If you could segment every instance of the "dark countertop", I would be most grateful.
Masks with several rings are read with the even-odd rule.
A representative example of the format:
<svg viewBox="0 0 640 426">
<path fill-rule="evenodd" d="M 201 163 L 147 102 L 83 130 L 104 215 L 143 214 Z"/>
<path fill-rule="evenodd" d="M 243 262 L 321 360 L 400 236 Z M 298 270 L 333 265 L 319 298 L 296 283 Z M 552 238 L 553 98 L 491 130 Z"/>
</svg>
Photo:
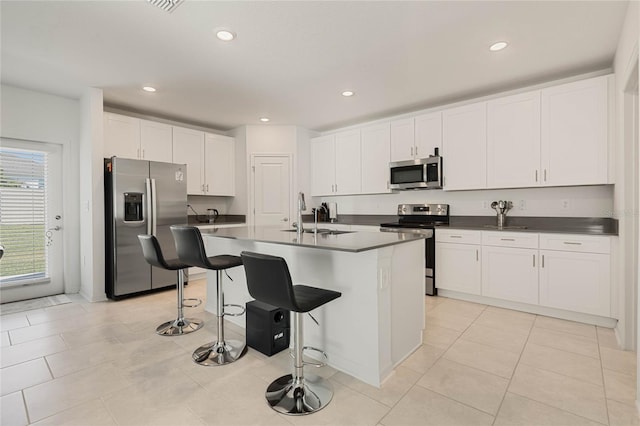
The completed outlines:
<svg viewBox="0 0 640 426">
<path fill-rule="evenodd" d="M 556 217 L 541 217 L 507 216 L 504 231 L 517 232 L 560 233 L 591 235 L 618 235 L 618 220 L 610 218 Z M 497 230 L 496 226 L 497 220 L 495 216 L 450 216 L 450 225 L 439 228 L 446 228 L 480 230 Z M 388 222 L 397 222 L 397 215 L 352 215 L 340 214 L 335 224 L 356 225 L 371 225 L 376 226 Z M 303 215 L 303 221 L 308 222 L 313 222 L 313 215 Z M 329 222 L 321 222 L 325 224 Z"/>
<path fill-rule="evenodd" d="M 188 225 L 214 225 L 237 224 L 242 224 L 246 223 L 246 215 L 220 215 L 216 218 L 214 223 L 209 223 L 208 218 L 204 215 L 188 215 Z"/>
</svg>

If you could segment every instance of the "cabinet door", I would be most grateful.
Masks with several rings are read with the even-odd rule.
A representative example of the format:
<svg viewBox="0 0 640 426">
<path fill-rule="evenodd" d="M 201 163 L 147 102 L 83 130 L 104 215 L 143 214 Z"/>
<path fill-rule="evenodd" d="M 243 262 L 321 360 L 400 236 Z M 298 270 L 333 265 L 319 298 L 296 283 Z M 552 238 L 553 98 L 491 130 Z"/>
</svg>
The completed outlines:
<svg viewBox="0 0 640 426">
<path fill-rule="evenodd" d="M 140 143 L 141 153 L 140 158 L 151 161 L 156 161 L 173 163 L 172 142 L 172 126 L 165 124 L 144 120 L 140 120 Z"/>
<path fill-rule="evenodd" d="M 312 138 L 310 142 L 311 168 L 311 191 L 313 196 L 330 195 L 334 195 L 335 181 L 335 150 L 334 135 Z"/>
<path fill-rule="evenodd" d="M 391 152 L 391 162 L 397 161 L 410 160 L 414 158 L 414 148 L 415 142 L 414 125 L 414 121 L 413 117 L 408 119 L 404 119 L 392 121 L 390 124 Z"/>
<path fill-rule="evenodd" d="M 414 156 L 417 158 L 425 158 L 430 155 L 434 155 L 435 148 L 441 149 L 442 145 L 442 112 L 436 112 L 415 117 L 415 139 Z"/>
<path fill-rule="evenodd" d="M 205 186 L 205 191 L 207 195 L 227 196 L 235 196 L 235 150 L 234 139 L 226 136 L 211 134 L 206 133 L 205 136 L 205 161 L 204 166 L 205 178 L 204 182 Z"/>
<path fill-rule="evenodd" d="M 611 313 L 610 308 L 610 256 L 605 254 L 584 253 L 541 250 L 540 281 L 540 304 L 546 306 L 608 317 Z"/>
<path fill-rule="evenodd" d="M 436 243 L 436 287 L 439 288 L 480 295 L 481 291 L 481 276 L 480 245 L 474 245 L 447 243 Z"/>
<path fill-rule="evenodd" d="M 540 91 L 527 93 L 498 99 L 487 102 L 487 186 L 491 188 L 501 188 L 538 186 L 540 179 Z"/>
<path fill-rule="evenodd" d="M 443 146 L 442 150 L 444 186 L 444 190 L 465 189 L 481 189 L 486 187 L 486 103 L 483 102 L 443 111 Z"/>
<path fill-rule="evenodd" d="M 527 249 L 491 246 L 482 246 L 482 295 L 507 300 L 534 304 L 538 304 L 538 249 Z"/>
<path fill-rule="evenodd" d="M 361 129 L 361 177 L 362 184 L 361 193 L 390 193 L 389 186 L 390 139 L 390 126 L 388 122 L 384 124 L 371 126 Z"/>
<path fill-rule="evenodd" d="M 140 120 L 136 118 L 110 113 L 104 113 L 104 146 L 103 151 L 105 159 L 114 156 L 132 159 L 138 159 L 140 152 Z"/>
<path fill-rule="evenodd" d="M 201 132 L 189 129 L 173 126 L 173 162 L 187 165 L 187 193 L 190 195 L 205 195 L 204 186 L 204 132 Z"/>
<path fill-rule="evenodd" d="M 361 191 L 361 143 L 360 130 L 343 132 L 335 134 L 335 188 L 336 194 L 344 195 L 345 194 L 359 194 Z"/>
<path fill-rule="evenodd" d="M 607 184 L 608 160 L 608 116 L 607 77 L 599 77 L 541 90 L 542 96 L 542 145 L 543 185 L 568 185 Z"/>
</svg>

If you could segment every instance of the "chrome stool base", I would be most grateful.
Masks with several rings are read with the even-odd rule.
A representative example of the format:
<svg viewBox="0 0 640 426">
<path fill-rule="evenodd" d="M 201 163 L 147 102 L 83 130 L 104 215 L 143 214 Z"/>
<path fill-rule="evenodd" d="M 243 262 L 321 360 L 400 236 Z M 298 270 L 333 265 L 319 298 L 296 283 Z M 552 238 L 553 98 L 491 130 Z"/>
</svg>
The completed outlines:
<svg viewBox="0 0 640 426">
<path fill-rule="evenodd" d="M 187 334 L 194 332 L 201 328 L 205 323 L 201 320 L 193 318 L 184 318 L 182 319 L 178 319 L 164 323 L 156 328 L 156 334 L 164 336 L 171 336 Z"/>
<path fill-rule="evenodd" d="M 332 386 L 327 380 L 321 377 L 313 375 L 306 376 L 296 385 L 294 385 L 294 379 L 292 374 L 288 374 L 277 379 L 269 385 L 265 394 L 266 399 L 271 408 L 280 413 L 290 415 L 306 415 L 317 411 L 323 408 L 331 401 L 333 394 Z"/>
<path fill-rule="evenodd" d="M 225 365 L 234 362 L 244 355 L 247 351 L 246 343 L 235 340 L 227 340 L 222 342 L 214 342 L 201 346 L 195 350 L 192 356 L 195 363 L 205 366 L 214 366 Z"/>
</svg>

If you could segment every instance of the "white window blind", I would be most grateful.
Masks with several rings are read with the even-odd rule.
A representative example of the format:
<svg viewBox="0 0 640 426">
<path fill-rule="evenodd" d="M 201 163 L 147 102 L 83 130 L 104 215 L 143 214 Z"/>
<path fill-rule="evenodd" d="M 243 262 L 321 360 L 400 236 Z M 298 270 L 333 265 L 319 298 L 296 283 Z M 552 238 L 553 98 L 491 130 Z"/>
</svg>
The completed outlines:
<svg viewBox="0 0 640 426">
<path fill-rule="evenodd" d="M 0 151 L 0 243 L 4 248 L 4 255 L 0 261 L 0 286 L 48 281 L 47 249 L 45 236 L 47 217 L 47 163 L 48 153 L 39 151 L 23 150 L 2 147 Z"/>
</svg>

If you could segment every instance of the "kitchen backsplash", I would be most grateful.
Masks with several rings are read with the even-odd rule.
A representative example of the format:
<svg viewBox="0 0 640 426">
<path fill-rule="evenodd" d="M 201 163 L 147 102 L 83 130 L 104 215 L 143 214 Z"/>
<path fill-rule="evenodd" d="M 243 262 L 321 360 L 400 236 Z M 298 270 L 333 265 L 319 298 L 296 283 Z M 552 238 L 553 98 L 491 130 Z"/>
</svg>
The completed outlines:
<svg viewBox="0 0 640 426">
<path fill-rule="evenodd" d="M 386 194 L 327 197 L 314 197 L 308 207 L 314 207 L 322 202 L 336 201 L 338 214 L 395 214 L 397 205 L 403 203 L 442 203 L 451 205 L 451 215 L 462 216 L 484 216 L 495 215 L 495 211 L 489 206 L 493 200 L 508 200 L 513 202 L 514 208 L 508 212 L 508 216 L 567 217 L 618 217 L 613 210 L 613 185 L 600 185 L 598 186 L 501 189 L 466 191 L 419 190 L 411 191 L 403 191 Z"/>
<path fill-rule="evenodd" d="M 229 213 L 229 206 L 233 198 L 231 197 L 202 196 L 192 195 L 188 195 L 188 203 L 199 215 L 207 215 L 207 209 L 217 209 L 220 215 L 224 215 Z M 191 215 L 195 213 L 189 209 L 187 214 Z"/>
</svg>

